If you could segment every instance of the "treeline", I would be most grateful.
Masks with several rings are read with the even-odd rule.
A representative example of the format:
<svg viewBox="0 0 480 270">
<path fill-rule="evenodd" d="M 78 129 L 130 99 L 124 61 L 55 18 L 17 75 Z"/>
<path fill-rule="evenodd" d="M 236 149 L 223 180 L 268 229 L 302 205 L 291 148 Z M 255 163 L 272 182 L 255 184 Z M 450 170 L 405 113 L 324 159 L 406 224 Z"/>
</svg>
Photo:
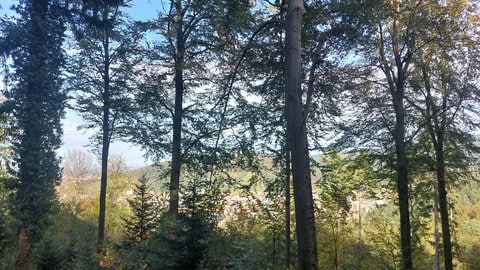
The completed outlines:
<svg viewBox="0 0 480 270">
<path fill-rule="evenodd" d="M 165 218 L 168 205 L 168 177 L 159 178 L 164 169 L 153 167 L 130 171 L 121 157 L 113 156 L 110 161 L 108 202 L 106 228 L 108 243 L 108 253 L 102 260 L 102 267 L 109 269 L 157 269 L 188 268 L 275 269 L 284 267 L 285 235 L 284 193 L 273 192 L 275 183 L 271 176 L 267 177 L 271 182 L 250 182 L 252 174 L 246 171 L 230 172 L 243 185 L 224 198 L 224 202 L 213 208 L 208 203 L 206 194 L 197 191 L 197 205 L 192 204 L 193 191 L 186 186 L 186 195 L 180 205 L 182 220 L 182 237 L 172 249 L 167 249 L 166 230 L 171 224 Z M 391 191 L 370 182 L 373 178 L 371 174 L 359 160 L 333 153 L 321 158 L 325 177 L 314 177 L 314 192 L 318 206 L 317 232 L 319 269 L 399 269 L 401 261 L 399 244 L 398 215 Z M 65 174 L 61 184 L 57 189 L 60 203 L 41 241 L 36 244 L 34 256 L 39 269 L 93 269 L 98 268 L 95 242 L 98 213 L 98 194 L 100 180 L 97 166 L 86 153 L 77 150 L 69 152 L 65 159 Z M 452 195 L 455 208 L 453 217 L 455 221 L 453 239 L 456 244 L 456 266 L 460 269 L 475 269 L 478 256 L 478 240 L 480 224 L 478 217 L 479 192 L 480 186 L 475 181 L 467 186 L 453 190 Z M 418 269 L 430 269 L 435 263 L 435 224 L 432 200 L 432 205 L 424 205 L 424 211 L 415 217 L 418 241 L 415 248 L 415 259 Z M 4 268 L 15 259 L 12 251 L 15 247 L 10 240 L 15 237 L 11 226 L 4 236 L 6 256 L 1 260 Z M 270 160 L 263 159 L 262 166 L 267 171 L 272 165 Z M 193 256 L 197 266 L 187 266 Z M 145 211 L 139 211 L 143 201 Z M 202 217 L 194 222 L 192 216 Z"/>
<path fill-rule="evenodd" d="M 132 21 L 125 12 L 134 1 L 112 0 L 30 0 L 13 6 L 16 15 L 1 18 L 0 50 L 3 57 L 4 99 L 2 103 L 4 179 L 2 189 L 2 236 L 16 232 L 16 247 L 2 245 L 2 252 L 16 269 L 59 268 L 193 269 L 198 268 L 269 269 L 286 268 L 309 269 L 453 269 L 454 265 L 474 267 L 475 242 L 455 249 L 455 228 L 461 227 L 453 217 L 454 200 L 449 194 L 474 180 L 478 150 L 473 133 L 478 130 L 479 6 L 473 1 L 396 0 L 392 1 L 243 1 L 209 0 L 164 2 L 156 20 Z M 61 161 L 56 155 L 62 139 L 61 119 L 67 107 L 74 109 L 85 119 L 82 127 L 97 131 L 90 141 L 100 161 L 96 222 L 81 222 L 82 205 L 69 207 L 57 197 L 56 187 L 61 181 Z M 117 225 L 126 230 L 124 242 L 109 237 L 112 231 L 108 221 L 118 202 L 112 189 L 116 171 L 108 161 L 111 140 L 121 140 L 138 145 L 162 168 L 161 179 L 168 178 L 168 203 L 159 210 L 143 176 L 133 190 L 135 196 L 126 202 L 133 212 Z M 73 244 L 53 253 L 55 225 L 52 213 L 70 215 L 72 231 L 62 236 L 92 241 L 80 249 L 75 241 L 62 241 Z M 224 206 L 230 195 L 241 190 L 261 211 L 240 207 L 235 215 L 243 226 L 223 222 Z M 384 231 L 362 226 L 362 200 L 382 200 L 398 210 L 398 225 L 391 222 L 396 210 L 368 212 L 370 221 Z M 251 188 L 260 185 L 273 204 L 266 204 Z M 264 254 L 245 254 L 256 245 L 266 250 Z M 312 160 L 311 152 L 324 152 L 320 161 Z M 65 264 L 65 258 L 75 258 L 83 263 Z M 356 218 L 351 214 L 354 203 L 358 205 Z M 248 172 L 244 179 L 237 178 L 239 171 Z M 116 265 L 131 256 L 130 264 Z M 246 265 L 253 257 L 259 264 Z M 393 237 L 376 245 L 376 240 Z M 370 263 L 385 260 L 376 266 Z"/>
</svg>

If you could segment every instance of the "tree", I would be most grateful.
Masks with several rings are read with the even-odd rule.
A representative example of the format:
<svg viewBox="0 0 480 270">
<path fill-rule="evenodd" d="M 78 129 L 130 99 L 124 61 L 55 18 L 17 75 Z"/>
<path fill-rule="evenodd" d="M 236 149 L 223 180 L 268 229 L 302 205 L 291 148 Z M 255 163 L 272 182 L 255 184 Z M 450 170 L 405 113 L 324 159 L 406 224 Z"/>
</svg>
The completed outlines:
<svg viewBox="0 0 480 270">
<path fill-rule="evenodd" d="M 14 231 L 13 220 L 9 210 L 8 200 L 9 194 L 7 190 L 4 185 L 4 181 L 1 181 L 0 184 L 0 257 L 3 259 L 0 259 L 0 268 L 4 269 L 8 268 L 8 262 L 7 258 L 11 258 L 14 256 L 8 255 L 12 253 L 13 244 L 11 243 L 15 241 L 15 235 Z M 5 172 L 0 172 L 1 174 L 5 174 Z M 1 176 L 5 177 L 4 175 Z"/>
<path fill-rule="evenodd" d="M 362 200 L 374 198 L 380 195 L 379 182 L 368 157 L 365 153 L 359 153 L 354 156 L 345 156 L 330 148 L 325 154 L 321 156 L 320 162 L 321 177 L 316 183 L 319 189 L 318 191 L 319 217 L 320 239 L 318 240 L 325 244 L 319 246 L 319 255 L 326 264 L 321 265 L 325 268 L 334 266 L 335 270 L 346 265 L 355 265 L 360 268 L 364 261 L 365 252 L 362 239 L 362 226 L 361 222 Z M 356 249 L 357 250 L 353 251 L 354 228 L 352 225 L 358 226 L 358 235 Z M 349 249 L 356 253 L 358 260 L 354 261 L 348 261 Z M 357 225 L 352 222 L 357 212 L 359 216 Z M 356 202 L 358 208 L 352 212 L 352 205 Z"/>
<path fill-rule="evenodd" d="M 394 120 L 393 128 L 391 132 L 395 145 L 396 161 L 398 202 L 400 211 L 400 225 L 402 260 L 402 269 L 413 269 L 412 253 L 411 248 L 411 231 L 409 206 L 408 169 L 408 161 L 406 149 L 406 138 L 405 123 L 406 113 L 404 105 L 405 100 L 405 86 L 407 74 L 415 44 L 413 38 L 407 37 L 408 40 L 399 41 L 399 35 L 400 31 L 409 31 L 408 26 L 400 26 L 400 17 L 404 16 L 401 12 L 399 1 L 394 1 L 392 8 L 392 16 L 393 22 L 391 26 L 391 32 L 385 32 L 383 23 L 379 23 L 379 51 L 380 65 L 388 84 L 388 91 L 390 92 L 391 104 L 394 110 Z M 393 55 L 393 62 L 390 62 L 388 58 L 390 54 Z M 386 49 L 391 49 L 391 52 L 386 53 Z M 388 40 L 390 34 L 391 40 Z"/>
<path fill-rule="evenodd" d="M 64 160 L 64 165 L 63 172 L 66 178 L 75 180 L 76 181 L 84 179 L 90 175 L 93 171 L 93 167 L 92 156 L 88 153 L 78 149 L 73 150 L 68 150 Z"/>
<path fill-rule="evenodd" d="M 147 153 L 155 160 L 162 160 L 170 154 L 169 182 L 170 194 L 170 213 L 174 218 L 178 213 L 179 203 L 181 199 L 181 186 L 184 170 L 195 170 L 204 177 L 208 177 L 205 171 L 212 171 L 210 182 L 215 183 L 213 169 L 221 163 L 226 164 L 226 160 L 234 155 L 221 147 L 222 132 L 226 129 L 224 107 L 229 104 L 226 83 L 219 78 L 223 71 L 232 68 L 220 57 L 229 53 L 221 50 L 233 40 L 233 27 L 237 22 L 230 17 L 224 18 L 228 14 L 241 13 L 248 9 L 247 1 L 215 1 L 211 0 L 195 1 L 178 1 L 170 1 L 169 9 L 160 13 L 151 30 L 159 32 L 162 37 L 155 45 L 149 64 L 153 70 L 142 85 L 142 92 L 137 98 L 137 104 L 141 108 L 131 121 L 135 123 L 130 132 L 133 141 L 145 148 Z"/>
<path fill-rule="evenodd" d="M 9 157 L 12 153 L 10 148 L 7 144 L 8 140 L 7 133 L 7 127 L 9 122 L 9 118 L 5 118 L 0 114 L 0 119 L 2 119 L 3 123 L 0 128 L 0 143 L 3 145 L 0 149 L 0 257 L 5 259 L 0 259 L 0 269 L 7 268 L 10 265 L 7 258 L 13 258 L 12 253 L 15 240 L 14 224 L 9 205 L 9 197 L 11 197 L 11 190 L 7 189 L 6 185 L 6 181 L 9 177 L 7 170 L 8 166 L 10 166 Z"/>
<path fill-rule="evenodd" d="M 419 99 L 408 99 L 419 112 L 426 132 L 430 138 L 427 152 L 431 157 L 430 168 L 436 176 L 437 182 L 436 186 L 442 229 L 444 264 L 445 269 L 453 269 L 453 257 L 447 195 L 449 174 L 453 172 L 468 172 L 471 154 L 480 151 L 473 143 L 475 139 L 467 132 L 479 125 L 478 121 L 469 120 L 480 113 L 475 107 L 479 100 L 479 91 L 478 84 L 474 82 L 479 70 L 476 64 L 478 56 L 474 49 L 478 36 L 470 22 L 479 16 L 472 11 L 477 10 L 470 2 L 450 1 L 445 4 L 441 3 L 428 7 L 431 14 L 438 18 L 434 23 L 438 26 L 427 36 L 437 36 L 442 37 L 425 45 L 415 59 L 415 66 L 413 70 L 412 86 L 419 95 Z M 468 18 L 462 15 L 471 13 Z"/>
<path fill-rule="evenodd" d="M 171 113 L 172 121 L 171 160 L 170 181 L 169 185 L 170 193 L 169 213 L 175 219 L 178 214 L 178 210 L 180 199 L 180 190 L 181 168 L 184 163 L 199 168 L 195 163 L 204 163 L 213 177 L 213 168 L 218 161 L 219 143 L 220 135 L 225 128 L 223 124 L 225 110 L 221 113 L 220 120 L 214 119 L 219 116 L 211 116 L 217 111 L 220 104 L 228 104 L 228 97 L 221 96 L 217 99 L 212 92 L 209 96 L 210 100 L 205 100 L 205 96 L 199 95 L 203 99 L 200 103 L 191 98 L 187 99 L 188 95 L 203 86 L 214 88 L 216 74 L 221 72 L 208 70 L 209 65 L 221 67 L 217 58 L 217 50 L 226 44 L 219 35 L 223 35 L 231 37 L 229 33 L 221 31 L 229 31 L 224 28 L 227 24 L 218 23 L 218 16 L 223 16 L 225 12 L 233 12 L 235 7 L 243 11 L 245 3 L 241 2 L 232 5 L 231 1 L 188 1 L 176 0 L 171 2 L 169 13 L 163 18 L 168 27 L 164 34 L 168 42 L 165 55 L 167 61 L 173 61 L 174 85 L 175 92 L 173 106 Z M 207 145 L 212 143 L 212 137 L 217 133 L 218 135 L 213 147 Z M 185 102 L 197 102 L 196 106 L 189 106 L 185 108 Z M 214 160 L 206 161 L 204 155 L 209 155 Z M 215 130 L 216 126 L 212 122 L 220 124 L 219 130 Z M 194 130 L 189 129 L 185 126 L 194 126 Z"/>
<path fill-rule="evenodd" d="M 394 207 L 384 206 L 379 206 L 371 211 L 366 217 L 365 222 L 365 242 L 371 249 L 369 252 L 370 261 L 367 267 L 369 269 L 398 269 L 401 267 L 402 259 L 401 251 L 398 245 L 400 238 L 398 219 L 395 218 L 398 212 Z"/>
<path fill-rule="evenodd" d="M 298 254 L 303 254 L 298 259 L 298 269 L 317 269 L 317 255 L 314 212 L 311 180 L 309 160 L 309 153 L 306 126 L 306 115 L 302 100 L 301 89 L 301 44 L 303 1 L 295 0 L 289 0 L 288 5 L 285 41 L 285 99 L 288 141 L 291 148 L 291 156 L 294 193 Z"/>
<path fill-rule="evenodd" d="M 146 83 L 141 85 L 142 91 L 136 100 L 138 107 L 142 108 L 132 120 L 135 124 L 129 134 L 134 142 L 140 144 L 147 152 L 151 156 L 156 159 L 163 159 L 165 154 L 169 152 L 171 156 L 169 187 L 170 191 L 169 210 L 170 215 L 174 220 L 178 216 L 180 181 L 182 161 L 182 134 L 185 111 L 184 104 L 185 93 L 188 86 L 184 78 L 188 66 L 185 59 L 189 59 L 187 53 L 190 49 L 194 50 L 198 49 L 190 46 L 190 38 L 196 34 L 196 29 L 203 16 L 196 17 L 195 5 L 189 1 L 184 7 L 182 0 L 170 1 L 170 7 L 166 14 L 159 14 L 158 25 L 151 23 L 151 30 L 158 31 L 164 38 L 164 44 L 161 40 L 159 47 L 162 49 L 154 53 L 149 63 L 155 70 L 145 78 Z M 173 84 L 169 81 L 171 76 L 164 75 L 165 65 L 168 74 L 173 74 Z M 174 91 L 173 100 L 168 87 L 172 87 Z M 154 68 L 161 66 L 160 70 Z"/>
<path fill-rule="evenodd" d="M 411 230 L 410 217 L 409 172 L 411 168 L 407 152 L 418 129 L 412 119 L 411 106 L 405 101 L 412 94 L 409 87 L 409 78 L 413 62 L 419 49 L 426 44 L 428 40 L 419 41 L 416 37 L 425 34 L 430 25 L 421 22 L 426 13 L 420 12 L 429 4 L 421 2 L 417 4 L 412 1 L 387 1 L 376 5 L 366 2 L 356 10 L 364 10 L 355 14 L 356 21 L 365 22 L 366 28 L 358 39 L 362 42 L 360 49 L 363 53 L 358 62 L 367 64 L 370 68 L 366 73 L 357 75 L 366 91 L 359 95 L 355 93 L 350 94 L 356 99 L 361 100 L 364 104 L 356 103 L 356 109 L 364 108 L 364 118 L 349 127 L 356 131 L 350 133 L 356 137 L 353 141 L 384 152 L 381 156 L 385 157 L 386 152 L 393 153 L 393 158 L 385 158 L 380 162 L 389 165 L 395 172 L 395 178 L 400 214 L 400 227 L 402 259 L 402 269 L 413 269 Z"/>
<path fill-rule="evenodd" d="M 33 243 L 38 239 L 55 200 L 55 186 L 60 180 L 61 171 L 56 151 L 61 145 L 62 130 L 60 121 L 63 116 L 66 97 L 62 89 L 61 69 L 64 63 L 64 53 L 62 49 L 65 28 L 62 1 L 33 0 L 24 2 L 15 7 L 20 16 L 5 35 L 1 43 L 2 51 L 6 51 L 13 59 L 12 67 L 14 71 L 11 78 L 15 83 L 5 93 L 6 100 L 2 105 L 2 112 L 10 114 L 13 120 L 9 133 L 13 150 L 13 155 L 16 165 L 10 172 L 12 177 L 9 186 L 12 192 L 11 212 L 18 221 L 19 229 L 17 248 L 17 269 L 32 269 L 31 248 Z"/>
<path fill-rule="evenodd" d="M 175 10 L 175 19 L 173 24 L 175 31 L 176 50 L 173 56 L 174 62 L 175 78 L 174 76 L 175 88 L 175 96 L 172 131 L 173 129 L 172 152 L 170 182 L 170 195 L 169 212 L 174 220 L 178 217 L 179 197 L 180 171 L 182 162 L 181 157 L 181 146 L 183 110 L 184 81 L 185 49 L 184 24 L 184 11 L 182 5 L 182 0 L 175 0 L 174 6 L 171 10 Z"/>
<path fill-rule="evenodd" d="M 176 220 L 172 220 L 169 211 L 161 218 L 160 228 L 153 236 L 151 241 L 149 241 L 150 253 L 147 257 L 147 261 L 151 264 L 161 268 L 176 269 L 195 269 L 202 268 L 201 266 L 205 264 L 206 255 L 210 242 L 214 240 L 206 237 L 213 237 L 209 233 L 209 222 L 208 215 L 211 210 L 206 207 L 208 203 L 203 197 L 204 195 L 209 196 L 209 194 L 202 194 L 196 190 L 198 188 L 194 180 L 193 183 L 185 188 L 186 192 L 179 214 Z M 175 231 L 175 238 L 171 237 L 172 231 Z"/>
<path fill-rule="evenodd" d="M 133 191 L 134 197 L 133 199 L 128 199 L 128 203 L 132 212 L 131 217 L 124 218 L 125 226 L 125 235 L 127 240 L 135 245 L 143 245 L 145 242 L 158 226 L 158 206 L 156 205 L 155 198 L 151 192 L 153 192 L 148 183 L 148 179 L 143 175 L 139 179 Z"/>
<path fill-rule="evenodd" d="M 84 183 L 93 178 L 95 174 L 93 170 L 92 156 L 88 153 L 79 149 L 73 150 L 68 150 L 64 158 L 63 162 L 63 166 L 62 183 L 58 190 L 71 190 L 73 194 L 64 199 L 62 198 L 61 202 L 69 202 L 73 208 L 74 213 L 79 213 L 80 209 L 81 199 L 82 195 L 84 195 Z"/>
<path fill-rule="evenodd" d="M 464 18 L 470 18 L 468 4 L 463 2 L 413 1 L 388 1 L 379 4 L 366 2 L 360 12 L 356 12 L 356 21 L 365 22 L 366 29 L 358 40 L 365 40 L 359 49 L 363 53 L 356 61 L 370 66 L 371 70 L 357 76 L 361 83 L 356 86 L 366 90 L 350 94 L 358 100 L 363 100 L 364 104 L 356 103 L 356 110 L 365 109 L 361 121 L 355 121 L 350 127 L 356 126 L 353 140 L 374 149 L 380 158 L 379 163 L 395 169 L 401 221 L 402 269 L 409 269 L 413 266 L 411 250 L 413 230 L 418 237 L 418 229 L 411 230 L 410 218 L 416 214 L 409 209 L 414 209 L 409 200 L 419 203 L 424 195 L 431 196 L 431 190 L 421 193 L 421 186 L 429 184 L 423 179 L 414 179 L 415 172 L 427 166 L 437 173 L 443 174 L 438 166 L 442 159 L 440 148 L 434 149 L 433 144 L 439 145 L 449 135 L 443 134 L 447 124 L 456 123 L 450 117 L 472 106 L 463 107 L 456 101 L 465 100 L 461 93 L 473 88 L 464 78 L 476 73 L 476 65 L 469 65 L 465 76 L 452 76 L 451 70 L 462 69 L 461 59 L 471 59 L 471 48 L 466 33 L 475 33 L 465 26 L 459 27 Z M 457 158 L 471 151 L 466 149 L 472 145 L 467 134 L 458 135 L 458 125 L 452 133 L 452 145 L 460 151 L 454 151 Z M 423 150 L 428 157 L 422 160 L 418 147 L 423 147 L 425 132 L 432 139 Z M 473 122 L 464 123 L 459 126 L 467 127 L 474 126 Z M 429 83 L 432 88 L 430 94 L 424 89 Z M 460 89 L 454 95 L 449 94 L 452 89 Z M 442 94 L 441 88 L 453 86 Z M 465 139 L 461 145 L 457 139 L 462 137 Z M 461 157 L 454 162 L 457 167 L 457 160 L 469 161 Z M 394 153 L 394 158 L 388 156 L 388 152 Z M 394 144 L 394 149 L 388 146 Z"/>
<path fill-rule="evenodd" d="M 131 111 L 131 100 L 137 72 L 136 66 L 141 61 L 140 44 L 142 36 L 138 29 L 124 20 L 124 16 L 121 9 L 127 5 L 128 1 L 119 0 L 109 1 L 94 1 L 86 0 L 79 3 L 72 8 L 74 15 L 71 20 L 75 43 L 76 54 L 71 58 L 71 75 L 69 79 L 69 87 L 73 90 L 76 104 L 74 105 L 87 122 L 84 128 L 100 128 L 100 132 L 93 138 L 95 143 L 101 146 L 101 179 L 97 245 L 99 254 L 104 251 L 107 184 L 108 172 L 108 159 L 111 141 L 122 133 L 122 127 L 127 114 Z"/>
<path fill-rule="evenodd" d="M 242 150 L 242 155 L 248 160 L 252 170 L 263 178 L 268 181 L 268 177 L 264 177 L 261 167 L 255 159 L 262 158 L 263 154 L 275 156 L 273 168 L 267 168 L 276 170 L 277 182 L 268 184 L 284 190 L 288 198 L 290 176 L 290 150 L 285 154 L 285 150 L 290 142 L 286 139 L 285 106 L 281 100 L 285 100 L 284 69 L 285 52 L 283 39 L 284 31 L 280 22 L 284 22 L 287 5 L 280 1 L 268 2 L 265 14 L 257 16 L 261 20 L 252 22 L 256 25 L 251 31 L 251 35 L 243 48 L 241 61 L 237 63 L 239 67 L 235 73 L 239 89 L 233 88 L 232 95 L 236 98 L 230 125 L 235 127 L 234 135 Z M 303 13 L 306 19 L 303 30 L 306 47 L 302 49 L 302 66 L 307 67 L 302 77 L 307 78 L 300 95 L 306 102 L 302 103 L 306 125 L 313 142 L 311 148 L 319 146 L 325 127 L 320 125 L 327 114 L 334 112 L 331 96 L 337 88 L 332 87 L 329 80 L 332 73 L 327 58 L 333 43 L 327 42 L 335 39 L 335 31 L 329 31 L 322 25 L 329 25 L 328 16 L 324 6 L 307 0 Z M 289 266 L 289 245 L 286 244 L 286 261 Z M 286 223 L 286 239 L 288 243 L 290 232 Z M 290 199 L 286 198 L 286 208 Z M 290 211 L 286 210 L 288 217 Z M 282 185 L 277 184 L 280 180 Z"/>
</svg>

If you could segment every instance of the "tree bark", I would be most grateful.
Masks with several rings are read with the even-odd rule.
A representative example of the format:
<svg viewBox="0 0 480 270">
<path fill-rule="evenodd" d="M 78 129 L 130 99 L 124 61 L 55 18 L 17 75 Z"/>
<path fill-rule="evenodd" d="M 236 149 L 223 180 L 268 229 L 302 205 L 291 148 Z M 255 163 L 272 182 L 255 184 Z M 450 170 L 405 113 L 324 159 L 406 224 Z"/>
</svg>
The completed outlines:
<svg viewBox="0 0 480 270">
<path fill-rule="evenodd" d="M 401 246 L 402 254 L 402 269 L 407 270 L 413 269 L 413 265 L 411 245 L 411 229 L 409 211 L 409 199 L 407 167 L 405 164 L 406 159 L 403 157 L 404 149 L 400 149 L 400 151 L 397 150 L 397 158 L 402 159 L 401 163 L 397 163 L 399 168 L 397 172 L 397 190 L 399 199 L 400 219 Z"/>
<path fill-rule="evenodd" d="M 30 253 L 31 251 L 31 243 L 29 238 L 29 234 L 31 229 L 29 227 L 31 226 L 22 226 L 20 229 L 18 238 L 17 247 L 17 254 L 16 269 L 19 270 L 29 270 L 33 269 L 33 264 Z"/>
<path fill-rule="evenodd" d="M 104 254 L 105 249 L 105 245 L 104 241 L 105 237 L 106 211 L 106 195 L 108 175 L 108 166 L 109 146 L 110 142 L 109 141 L 109 108 L 104 106 L 102 129 L 103 127 L 102 136 L 102 145 L 101 168 L 101 175 L 99 205 L 98 231 L 97 242 L 97 254 Z"/>
<path fill-rule="evenodd" d="M 301 81 L 301 40 L 302 24 L 303 0 L 289 0 L 288 5 L 285 42 L 286 47 L 285 70 L 285 89 L 287 130 L 289 142 L 291 149 L 292 168 L 294 192 L 298 261 L 297 268 L 302 270 L 307 269 L 317 269 L 317 255 L 315 225 L 312 190 L 310 171 L 308 143 L 306 128 L 306 120 L 304 108 L 302 100 Z"/>
<path fill-rule="evenodd" d="M 379 23 L 379 53 L 382 70 L 386 77 L 390 94 L 395 117 L 393 130 L 391 131 L 395 147 L 397 182 L 397 189 L 400 217 L 400 232 L 402 260 L 402 270 L 413 270 L 412 250 L 411 245 L 411 231 L 409 201 L 408 172 L 408 159 L 406 151 L 405 128 L 405 120 L 406 112 L 404 107 L 405 93 L 405 81 L 413 50 L 413 43 L 408 46 L 406 54 L 402 55 L 402 45 L 399 40 L 401 35 L 398 18 L 394 17 L 390 34 L 391 49 L 393 54 L 394 66 L 389 63 L 387 50 L 385 49 L 390 47 L 386 45 L 387 42 L 382 25 Z M 400 11 L 400 3 L 394 0 L 394 8 L 398 14 Z"/>
<path fill-rule="evenodd" d="M 444 136 L 444 129 L 436 125 L 435 126 L 429 123 L 429 128 L 434 147 L 435 155 L 435 166 L 437 182 L 438 196 L 438 202 L 440 213 L 440 217 L 442 229 L 442 235 L 444 255 L 444 264 L 445 270 L 453 270 L 453 261 L 451 237 L 450 230 L 448 204 L 446 187 L 445 172 Z"/>
<path fill-rule="evenodd" d="M 397 167 L 397 190 L 399 203 L 400 221 L 401 246 L 402 256 L 402 269 L 407 270 L 413 269 L 412 253 L 411 246 L 411 233 L 409 201 L 408 174 L 408 161 L 406 152 L 405 133 L 405 113 L 403 103 L 403 85 L 401 89 L 397 89 L 396 98 L 393 99 L 394 103 L 396 120 L 395 124 L 394 137 L 396 151 Z"/>
<path fill-rule="evenodd" d="M 172 153 L 171 165 L 170 184 L 169 214 L 174 221 L 178 218 L 179 199 L 180 173 L 181 165 L 181 133 L 182 129 L 183 107 L 184 79 L 183 80 L 184 57 L 185 46 L 184 41 L 183 25 L 182 0 L 175 0 L 175 21 L 176 39 L 175 64 L 175 75 L 174 79 L 175 83 L 175 98 L 173 122 L 173 130 Z"/>
<path fill-rule="evenodd" d="M 101 166 L 101 175 L 99 205 L 98 231 L 97 240 L 97 254 L 103 255 L 105 251 L 105 235 L 106 213 L 106 195 L 108 175 L 108 162 L 110 142 L 110 136 L 111 132 L 110 127 L 110 100 L 111 96 L 110 91 L 110 56 L 109 54 L 110 44 L 108 29 L 105 29 L 106 32 L 103 38 L 103 48 L 104 52 L 103 69 L 103 76 L 104 82 L 102 96 L 103 105 L 102 118 L 102 143 Z M 103 7 L 102 22 L 108 22 L 108 7 Z"/>
<path fill-rule="evenodd" d="M 451 237 L 450 230 L 446 184 L 445 169 L 446 171 L 445 158 L 445 152 L 444 148 L 445 142 L 445 137 L 447 121 L 447 81 L 445 73 L 445 60 L 441 61 L 442 77 L 441 81 L 442 85 L 441 95 L 442 99 L 441 110 L 441 115 L 434 114 L 434 123 L 435 131 L 431 135 L 436 137 L 436 144 L 434 144 L 436 159 L 436 164 L 437 182 L 439 201 L 441 225 L 442 225 L 442 232 L 444 251 L 444 264 L 445 270 L 453 270 L 453 261 Z M 444 53 L 442 59 L 446 59 L 446 53 Z M 431 139 L 435 142 L 435 138 Z"/>
<path fill-rule="evenodd" d="M 443 74 L 441 81 L 441 93 L 442 103 L 440 107 L 435 104 L 430 81 L 429 71 L 427 66 L 423 66 L 422 69 L 425 88 L 427 94 L 426 101 L 426 106 L 427 126 L 431 139 L 435 154 L 435 167 L 437 182 L 438 196 L 438 200 L 442 230 L 442 235 L 444 255 L 444 263 L 445 270 L 453 270 L 453 260 L 448 208 L 445 173 L 445 152 L 444 148 L 445 142 L 445 137 L 447 121 L 447 100 L 446 79 Z M 441 67 L 443 69 L 445 64 L 442 60 Z"/>
<path fill-rule="evenodd" d="M 453 270 L 453 264 L 452 247 L 450 230 L 448 208 L 446 187 L 445 178 L 445 168 L 443 146 L 443 137 L 442 140 L 442 144 L 438 144 L 437 157 L 437 174 L 438 190 L 440 211 L 440 215 L 442 227 L 442 232 L 444 251 L 444 256 L 445 270 Z"/>
<path fill-rule="evenodd" d="M 291 186 L 290 188 L 291 180 L 291 169 L 290 148 L 287 142 L 286 145 L 286 150 L 285 155 L 286 153 L 285 166 L 285 268 L 290 270 L 291 262 L 291 235 L 290 237 L 291 231 Z"/>
</svg>

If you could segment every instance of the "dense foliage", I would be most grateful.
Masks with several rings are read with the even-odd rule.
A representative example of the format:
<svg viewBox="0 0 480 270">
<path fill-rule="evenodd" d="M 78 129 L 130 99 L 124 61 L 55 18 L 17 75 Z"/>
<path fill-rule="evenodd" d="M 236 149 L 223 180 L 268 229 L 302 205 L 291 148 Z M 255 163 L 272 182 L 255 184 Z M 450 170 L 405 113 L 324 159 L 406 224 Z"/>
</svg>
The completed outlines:
<svg viewBox="0 0 480 270">
<path fill-rule="evenodd" d="M 62 89 L 61 71 L 65 60 L 65 55 L 62 47 L 64 39 L 65 25 L 61 1 L 30 1 L 26 4 L 15 6 L 20 17 L 14 22 L 9 22 L 5 27 L 0 45 L 5 56 L 9 55 L 7 70 L 12 69 L 12 74 L 6 74 L 7 82 L 11 82 L 10 87 L 3 93 L 6 99 L 2 104 L 1 113 L 9 116 L 10 124 L 6 127 L 12 147 L 12 153 L 10 160 L 13 166 L 9 168 L 9 177 L 7 187 L 11 192 L 11 214 L 16 218 L 19 228 L 18 242 L 17 269 L 27 269 L 32 266 L 32 260 L 30 254 L 32 244 L 39 239 L 55 201 L 55 186 L 61 179 L 60 159 L 56 156 L 56 151 L 61 145 L 62 128 L 60 120 L 64 114 L 64 108 L 66 96 Z"/>
</svg>

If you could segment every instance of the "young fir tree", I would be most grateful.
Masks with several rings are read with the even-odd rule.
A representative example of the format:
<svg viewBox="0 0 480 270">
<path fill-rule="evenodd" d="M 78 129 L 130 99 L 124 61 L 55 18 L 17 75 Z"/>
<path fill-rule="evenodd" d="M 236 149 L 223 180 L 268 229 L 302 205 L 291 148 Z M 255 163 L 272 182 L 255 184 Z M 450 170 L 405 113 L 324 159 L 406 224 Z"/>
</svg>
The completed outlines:
<svg viewBox="0 0 480 270">
<path fill-rule="evenodd" d="M 155 198 L 151 191 L 153 190 L 149 185 L 148 180 L 146 176 L 142 176 L 137 180 L 139 181 L 135 186 L 133 199 L 127 199 L 132 213 L 132 215 L 124 219 L 125 225 L 125 237 L 129 243 L 131 243 L 136 246 L 143 244 L 155 230 L 158 224 L 158 206 L 156 205 Z"/>
<path fill-rule="evenodd" d="M 60 147 L 62 131 L 60 119 L 64 116 L 65 95 L 61 89 L 62 81 L 60 77 L 61 68 L 64 62 L 64 53 L 61 47 L 65 30 L 61 5 L 60 1 L 33 0 L 22 1 L 15 7 L 19 15 L 15 22 L 11 22 L 8 33 L 4 33 L 0 45 L 4 53 L 11 56 L 13 73 L 11 79 L 12 84 L 5 93 L 6 100 L 2 105 L 2 111 L 12 117 L 12 123 L 9 132 L 13 150 L 13 158 L 15 165 L 10 172 L 12 181 L 9 186 L 12 191 L 11 212 L 18 221 L 17 269 L 32 269 L 31 246 L 38 237 L 51 209 L 55 196 L 55 186 L 60 179 L 59 159 L 56 155 L 56 150 Z"/>
</svg>

